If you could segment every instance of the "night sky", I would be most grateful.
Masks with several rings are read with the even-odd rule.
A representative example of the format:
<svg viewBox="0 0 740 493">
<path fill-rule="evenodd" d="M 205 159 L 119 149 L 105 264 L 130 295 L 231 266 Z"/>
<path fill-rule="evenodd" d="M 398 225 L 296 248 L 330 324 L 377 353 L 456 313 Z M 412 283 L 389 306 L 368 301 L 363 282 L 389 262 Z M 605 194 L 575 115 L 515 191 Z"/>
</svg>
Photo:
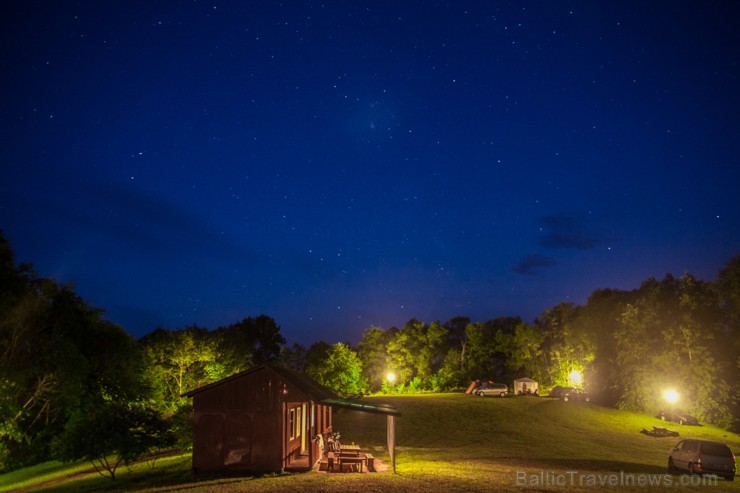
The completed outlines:
<svg viewBox="0 0 740 493">
<path fill-rule="evenodd" d="M 79 295 L 137 337 L 161 326 L 172 329 L 195 324 L 211 329 L 264 313 L 275 319 L 289 343 L 358 341 L 366 328 L 400 326 L 413 317 L 428 322 L 464 315 L 476 321 L 518 315 L 528 322 L 559 302 L 581 303 L 597 288 L 635 289 L 650 276 L 691 274 L 712 281 L 732 255 L 740 252 L 740 1 L 723 1 L 353 2 L 91 1 L 39 2 L 5 1 L 0 8 L 0 146 L 0 226 L 20 262 L 31 262 L 39 275 L 75 284 Z"/>
</svg>

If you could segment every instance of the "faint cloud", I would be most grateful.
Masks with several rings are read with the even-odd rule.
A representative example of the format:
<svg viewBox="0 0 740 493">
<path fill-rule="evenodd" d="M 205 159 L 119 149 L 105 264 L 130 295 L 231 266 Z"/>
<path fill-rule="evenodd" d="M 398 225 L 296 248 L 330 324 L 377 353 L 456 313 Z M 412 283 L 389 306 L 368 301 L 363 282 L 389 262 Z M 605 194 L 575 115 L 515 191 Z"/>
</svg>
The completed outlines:
<svg viewBox="0 0 740 493">
<path fill-rule="evenodd" d="M 594 248 L 605 241 L 574 217 L 565 215 L 550 215 L 542 218 L 541 223 L 546 231 L 544 237 L 540 241 L 540 245 L 553 249 L 573 249 L 584 250 Z"/>
<path fill-rule="evenodd" d="M 514 272 L 524 275 L 539 275 L 541 270 L 541 269 L 553 266 L 557 264 L 557 261 L 551 258 L 537 254 L 532 254 L 525 257 L 513 268 Z"/>
<path fill-rule="evenodd" d="M 182 257 L 185 252 L 198 254 L 204 258 L 223 258 L 233 261 L 256 263 L 260 260 L 252 248 L 222 233 L 188 208 L 129 185 L 124 185 L 99 178 L 74 202 L 65 201 L 55 197 L 35 197 L 32 201 L 19 196 L 19 204 L 28 204 L 25 210 L 34 212 L 38 222 L 53 220 L 54 224 L 62 227 L 67 236 L 74 235 L 81 239 L 87 234 L 99 235 L 109 245 L 114 244 L 125 249 L 172 258 L 176 255 Z"/>
</svg>

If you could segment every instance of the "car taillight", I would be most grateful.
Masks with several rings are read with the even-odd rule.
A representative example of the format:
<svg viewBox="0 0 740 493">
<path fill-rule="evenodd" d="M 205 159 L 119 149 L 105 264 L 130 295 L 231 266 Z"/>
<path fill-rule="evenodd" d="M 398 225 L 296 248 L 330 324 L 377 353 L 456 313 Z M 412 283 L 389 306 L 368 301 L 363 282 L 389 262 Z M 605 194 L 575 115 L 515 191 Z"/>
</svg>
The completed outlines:
<svg viewBox="0 0 740 493">
<path fill-rule="evenodd" d="M 697 464 L 699 464 L 699 466 L 702 462 L 702 457 L 701 452 L 700 452 L 697 458 Z"/>
</svg>

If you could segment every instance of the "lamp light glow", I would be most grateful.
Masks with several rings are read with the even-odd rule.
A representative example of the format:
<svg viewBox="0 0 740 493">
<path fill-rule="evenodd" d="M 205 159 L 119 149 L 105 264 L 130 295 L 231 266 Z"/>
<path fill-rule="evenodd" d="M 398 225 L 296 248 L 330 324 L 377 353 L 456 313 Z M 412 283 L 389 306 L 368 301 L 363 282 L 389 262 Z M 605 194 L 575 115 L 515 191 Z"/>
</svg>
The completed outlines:
<svg viewBox="0 0 740 493">
<path fill-rule="evenodd" d="M 672 404 L 676 403 L 678 401 L 679 397 L 678 393 L 674 390 L 673 389 L 669 389 L 665 391 L 663 395 L 666 401 Z"/>
<path fill-rule="evenodd" d="M 574 370 L 570 372 L 569 377 L 570 381 L 575 385 L 580 385 L 582 382 L 582 376 L 580 372 L 575 370 Z"/>
<path fill-rule="evenodd" d="M 387 381 L 392 383 L 393 382 L 395 381 L 396 377 L 394 373 L 392 372 L 388 372 L 386 376 Z"/>
</svg>

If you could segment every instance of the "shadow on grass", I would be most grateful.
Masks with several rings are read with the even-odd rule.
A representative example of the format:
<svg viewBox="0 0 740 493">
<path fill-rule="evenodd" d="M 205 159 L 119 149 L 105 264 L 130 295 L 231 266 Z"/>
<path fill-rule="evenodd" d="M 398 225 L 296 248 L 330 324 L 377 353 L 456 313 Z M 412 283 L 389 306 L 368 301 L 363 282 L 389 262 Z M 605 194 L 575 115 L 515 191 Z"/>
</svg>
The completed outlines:
<svg viewBox="0 0 740 493">
<path fill-rule="evenodd" d="M 155 488 L 159 491 L 198 489 L 207 486 L 212 487 L 249 482 L 265 478 L 288 477 L 293 473 L 252 473 L 240 471 L 202 472 L 195 473 L 189 470 L 166 474 L 154 474 L 130 479 L 126 485 L 126 491 L 133 491 L 141 489 Z"/>
<path fill-rule="evenodd" d="M 596 459 L 592 460 L 576 459 L 550 458 L 528 458 L 525 463 L 513 458 L 512 462 L 515 462 L 522 466 L 540 468 L 544 470 L 560 469 L 572 471 L 611 472 L 619 472 L 645 474 L 667 474 L 667 468 L 650 464 L 612 460 Z"/>
<path fill-rule="evenodd" d="M 58 493 L 76 493 L 110 491 L 136 491 L 153 489 L 157 491 L 187 490 L 194 489 L 217 489 L 221 486 L 248 482 L 262 478 L 272 478 L 291 475 L 288 473 L 269 473 L 259 474 L 242 471 L 204 472 L 194 473 L 190 467 L 190 458 L 186 456 L 185 460 L 178 460 L 170 464 L 166 464 L 150 467 L 144 467 L 142 463 L 136 468 L 122 468 L 115 480 L 102 477 L 90 469 L 68 476 L 47 482 L 31 485 L 26 489 L 37 491 L 41 490 Z"/>
</svg>

